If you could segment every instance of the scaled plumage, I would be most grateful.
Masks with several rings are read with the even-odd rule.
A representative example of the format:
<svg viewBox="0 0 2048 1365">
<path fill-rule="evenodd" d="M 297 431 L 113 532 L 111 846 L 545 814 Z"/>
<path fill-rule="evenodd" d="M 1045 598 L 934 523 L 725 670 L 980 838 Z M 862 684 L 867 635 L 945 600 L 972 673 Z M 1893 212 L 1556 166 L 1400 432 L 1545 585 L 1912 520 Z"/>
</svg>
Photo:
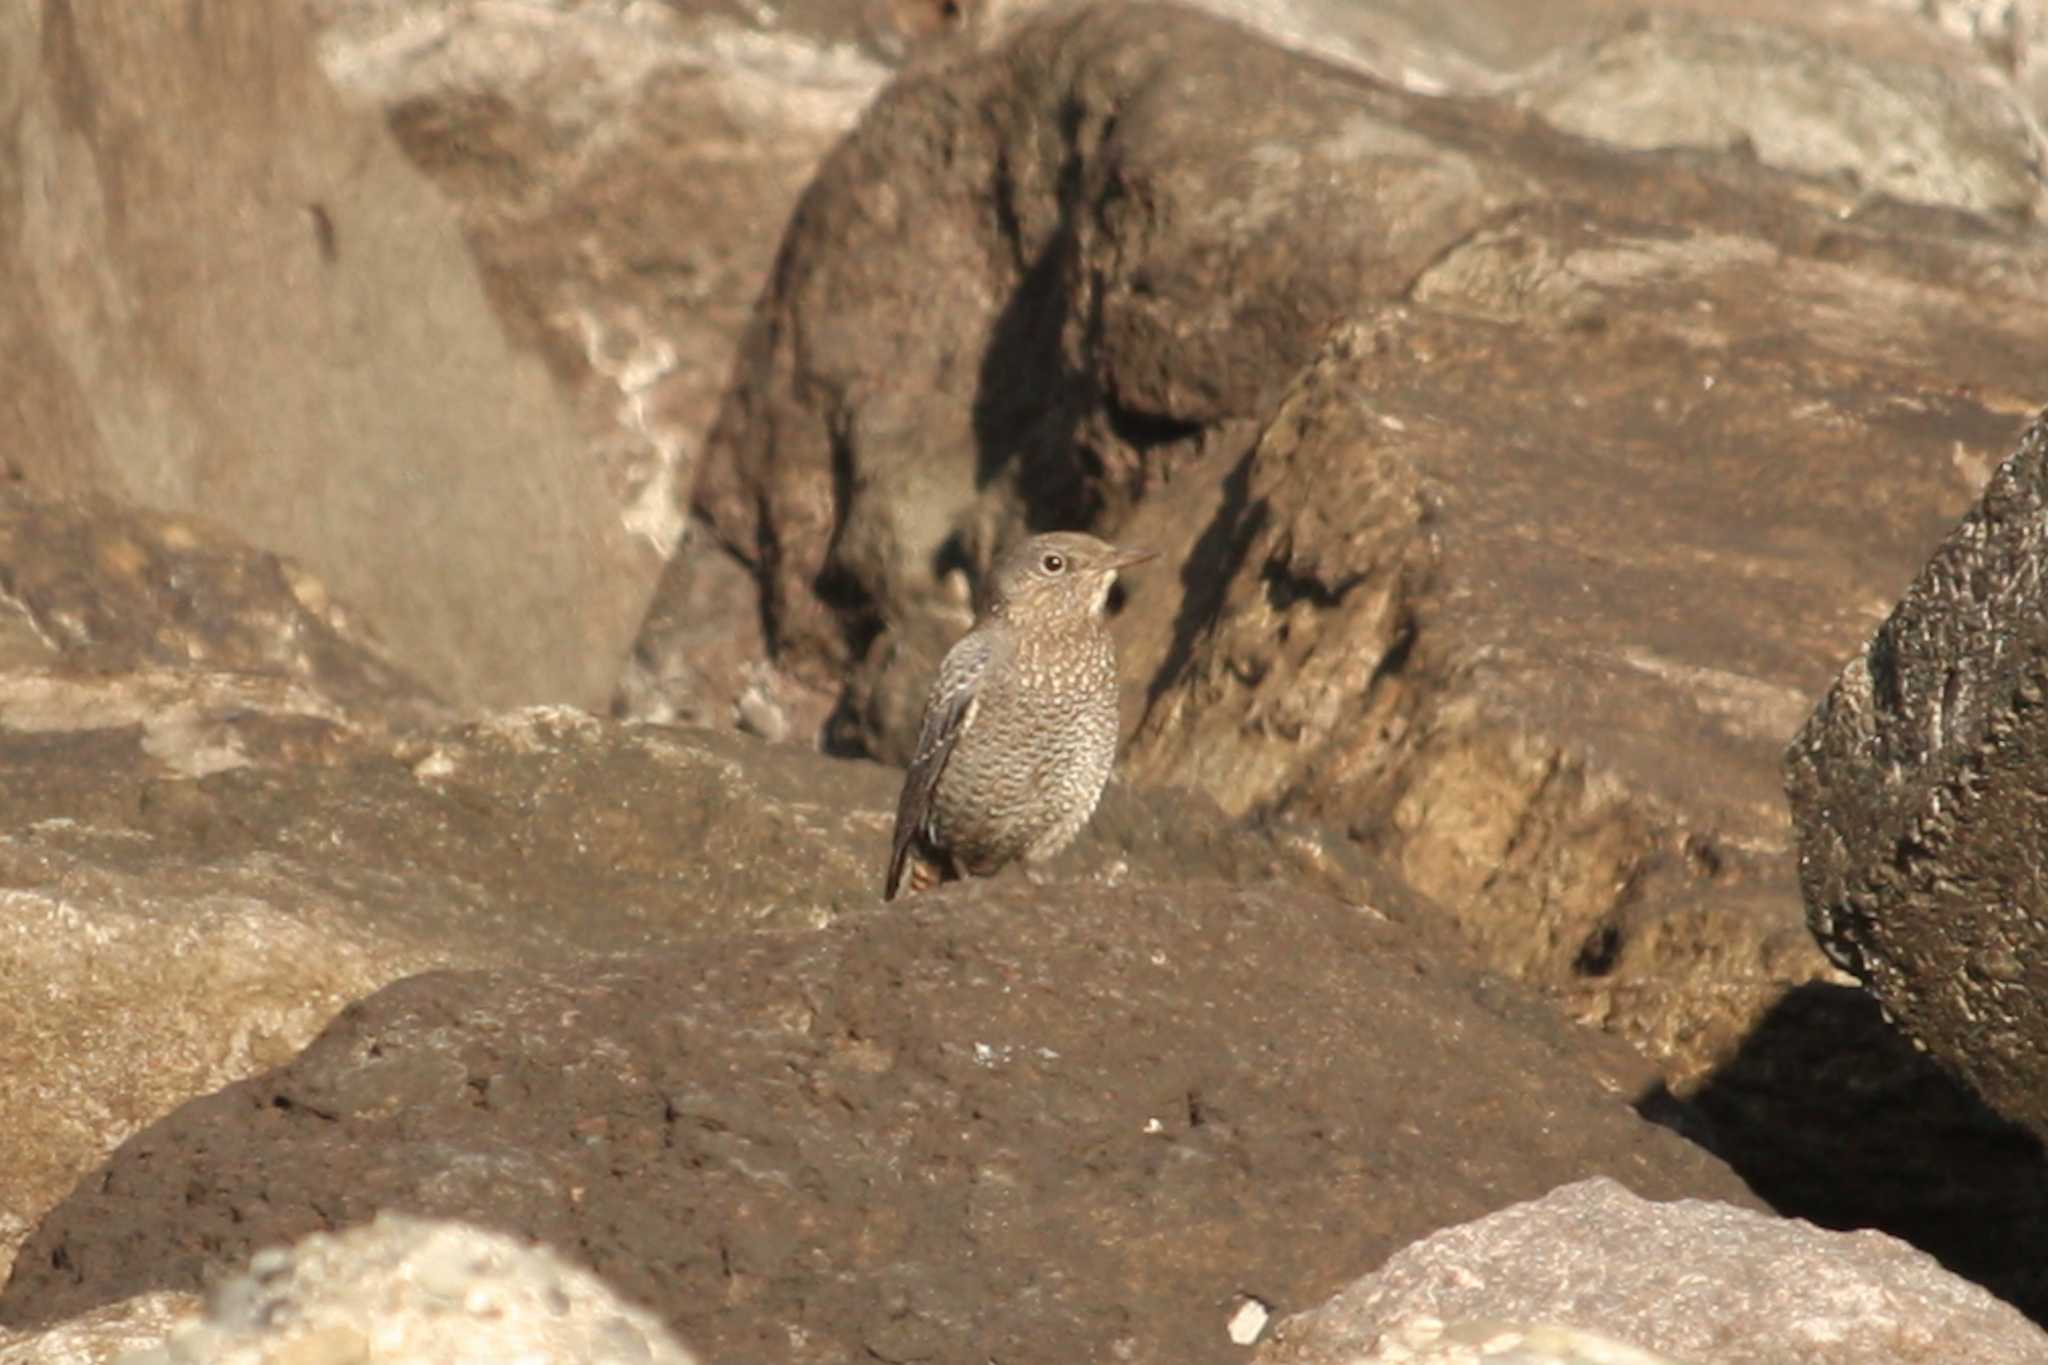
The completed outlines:
<svg viewBox="0 0 2048 1365">
<path fill-rule="evenodd" d="M 1151 558 L 1151 552 L 1121 549 L 1079 532 L 1032 536 L 1002 557 L 995 568 L 983 613 L 946 655 L 926 702 L 918 745 L 901 791 L 884 892 L 886 900 L 958 877 L 991 875 L 1015 860 L 1041 861 L 1064 849 L 1091 817 L 1110 772 L 1118 741 L 1118 686 L 1114 648 L 1104 620 L 1104 606 L 1118 571 Z"/>
</svg>

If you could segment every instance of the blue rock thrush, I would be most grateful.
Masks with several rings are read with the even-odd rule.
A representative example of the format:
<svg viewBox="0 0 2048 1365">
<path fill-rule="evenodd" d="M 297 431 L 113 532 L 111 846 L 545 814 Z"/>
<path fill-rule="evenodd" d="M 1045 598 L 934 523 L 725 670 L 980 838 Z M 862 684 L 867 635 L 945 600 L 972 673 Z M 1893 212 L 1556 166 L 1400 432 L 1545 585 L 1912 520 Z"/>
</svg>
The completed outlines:
<svg viewBox="0 0 2048 1365">
<path fill-rule="evenodd" d="M 995 567 L 983 610 L 971 630 L 947 652 L 925 704 L 920 737 L 900 797 L 884 891 L 885 900 L 959 877 L 992 875 L 1013 861 L 1042 862 L 1068 845 L 1092 816 L 1110 772 L 1118 743 L 1118 678 L 1114 648 L 1104 617 L 1105 603 L 1118 571 L 1153 558 L 1153 552 L 1117 548 L 1084 533 L 1055 533 L 1031 537 L 1004 555 Z"/>
</svg>

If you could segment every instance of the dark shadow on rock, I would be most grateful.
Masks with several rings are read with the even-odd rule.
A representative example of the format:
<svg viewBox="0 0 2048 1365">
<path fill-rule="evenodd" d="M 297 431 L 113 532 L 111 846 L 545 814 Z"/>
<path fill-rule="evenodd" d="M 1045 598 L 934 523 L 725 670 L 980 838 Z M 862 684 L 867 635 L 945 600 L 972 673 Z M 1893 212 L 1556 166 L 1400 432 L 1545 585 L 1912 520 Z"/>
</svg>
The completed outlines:
<svg viewBox="0 0 2048 1365">
<path fill-rule="evenodd" d="M 1264 502 L 1250 505 L 1250 470 L 1257 451 L 1255 446 L 1247 449 L 1222 482 L 1223 497 L 1215 516 L 1195 540 L 1179 570 L 1182 590 L 1167 651 L 1146 687 L 1146 710 L 1150 711 L 1185 670 L 1194 654 L 1197 638 L 1216 619 L 1234 571 L 1263 524 L 1268 511 Z"/>
<path fill-rule="evenodd" d="M 1029 529 L 1033 532 L 1090 526 L 1100 505 L 1075 446 L 1080 415 L 1090 405 L 1090 380 L 1066 366 L 1061 343 L 1067 321 L 1068 277 L 1074 254 L 1072 230 L 1063 226 L 1046 243 L 999 314 L 982 360 L 972 416 L 976 447 L 976 482 L 984 487 L 1005 476 L 1012 464 L 1020 465 L 1015 479 Z"/>
<path fill-rule="evenodd" d="M 1763 1019 L 1733 1060 L 1716 1072 L 1693 1098 L 1694 1126 L 1673 1122 L 1670 1097 L 1658 1088 L 1636 1102 L 1642 1116 L 1703 1140 L 1779 1212 L 1836 1229 L 1874 1228 L 1913 1243 L 1956 1273 L 1984 1285 L 2044 1325 L 2048 1319 L 2048 1154 L 2029 1131 L 2006 1120 L 1897 1032 L 1865 991 L 1815 982 L 1790 991 Z"/>
</svg>

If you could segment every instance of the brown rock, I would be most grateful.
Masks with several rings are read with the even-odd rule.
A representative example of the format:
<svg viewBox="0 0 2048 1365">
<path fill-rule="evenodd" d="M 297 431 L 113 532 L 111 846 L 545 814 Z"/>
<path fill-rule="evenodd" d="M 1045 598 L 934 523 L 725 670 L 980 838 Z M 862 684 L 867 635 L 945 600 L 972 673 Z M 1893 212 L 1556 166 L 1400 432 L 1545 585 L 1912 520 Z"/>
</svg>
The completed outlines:
<svg viewBox="0 0 2048 1365">
<path fill-rule="evenodd" d="M 0 607 L 20 644 L 0 665 L 9 729 L 74 729 L 111 723 L 46 710 L 36 723 L 28 717 L 29 697 L 87 696 L 128 686 L 203 687 L 247 694 L 278 683 L 297 691 L 304 713 L 399 730 L 449 718 L 425 688 L 399 668 L 359 613 L 335 599 L 323 582 L 289 559 L 258 551 L 206 520 L 154 514 L 102 496 L 54 497 L 26 484 L 0 485 Z"/>
<path fill-rule="evenodd" d="M 225 693 L 175 674 L 71 689 L 57 724 L 44 708 L 25 729 L 19 686 L 0 682 L 0 761 L 10 776 L 0 797 L 0 897 L 9 931 L 0 946 L 0 1046 L 13 1061 L 0 1077 L 0 1104 L 13 1117 L 0 1133 L 0 1260 L 8 1259 L 34 1219 L 121 1139 L 183 1100 L 284 1060 L 343 1005 L 400 976 L 436 967 L 568 958 L 720 927 L 811 925 L 874 899 L 874 869 L 886 846 L 893 774 L 789 751 L 790 766 L 766 759 L 767 746 L 726 735 L 611 726 L 571 713 L 527 713 L 390 745 L 253 688 Z"/>
<path fill-rule="evenodd" d="M 867 653 L 877 630 L 949 608 L 938 579 L 953 565 L 985 566 L 1000 535 L 1022 522 L 1048 529 L 1115 514 L 1155 475 L 1147 447 L 1183 448 L 1208 425 L 1251 416 L 1312 352 L 1317 332 L 1359 298 L 1389 291 L 1502 204 L 1519 178 L 1505 167 L 1489 171 L 1401 126 L 1413 101 L 1250 40 L 1243 31 L 1178 10 L 1111 7 L 1028 28 L 1006 49 L 894 84 L 823 167 L 792 224 L 776 279 L 742 348 L 736 387 L 713 433 L 695 502 L 727 545 L 759 563 L 779 662 L 816 677 Z M 921 693 L 928 662 L 892 651 L 887 683 Z M 1248 125 L 1213 100 L 1222 89 L 1259 92 L 1259 116 Z M 1260 141 L 1285 151 L 1260 159 L 1247 150 Z M 1187 219 L 1198 231 L 1156 232 Z"/>
<path fill-rule="evenodd" d="M 250 549 L 202 522 L 137 512 L 97 497 L 53 500 L 17 483 L 0 488 L 0 617 L 18 627 L 0 682 L 0 899 L 7 931 L 0 943 L 0 1047 L 13 1061 L 0 1078 L 0 1169 L 0 1262 L 9 1261 L 32 1218 L 122 1137 L 184 1098 L 281 1060 L 345 1000 L 438 958 L 401 934 L 378 937 L 342 922 L 329 898 L 261 859 L 227 867 L 207 857 L 208 821 L 171 834 L 158 825 L 199 778 L 256 765 L 329 762 L 336 753 L 443 719 L 440 704 L 390 663 L 353 614 L 298 565 Z"/>
<path fill-rule="evenodd" d="M 1179 506 L 1140 510 L 1129 537 L 1169 545 L 1178 520 L 1184 580 L 1221 596 L 1197 608 L 1138 598 L 1124 623 L 1126 657 L 1159 659 L 1127 767 L 1134 780 L 1200 785 L 1232 811 L 1279 808 L 1348 830 L 1453 912 L 1495 965 L 1566 991 L 1583 1013 L 1658 1046 L 1684 1082 L 1726 1057 L 1764 1004 L 1820 967 L 1800 930 L 1774 758 L 1829 668 L 1872 549 L 1837 532 L 1853 519 L 1883 518 L 1895 544 L 1931 539 L 1941 503 L 1967 495 L 1965 476 L 1933 449 L 1856 484 L 1820 480 L 1798 499 L 1763 481 L 1762 452 L 1802 431 L 1806 460 L 1839 469 L 1878 437 L 1848 408 L 1837 422 L 1798 424 L 1787 369 L 1818 360 L 1706 346 L 1682 361 L 1659 313 L 1593 288 L 1577 301 L 1610 323 L 1539 347 L 1521 329 L 1414 307 L 1343 332 L 1284 402 L 1201 537 L 1190 538 Z M 1725 326 L 1740 332 L 1745 266 L 1705 245 L 1683 270 Z M 1674 367 L 1713 378 L 1680 412 L 1661 396 Z M 1991 440 L 1996 415 L 1951 405 L 1949 430 Z M 1525 240 L 1469 248 L 1528 259 L 1546 249 Z M 1800 296 L 1781 292 L 1767 306 L 1796 313 Z M 1452 256 L 1436 280 L 1470 268 Z"/>
<path fill-rule="evenodd" d="M 401 983 L 352 1008 L 299 1059 L 276 1073 L 196 1102 L 139 1136 L 41 1225 L 0 1301 L 5 1321 L 49 1320 L 149 1286 L 186 1285 L 264 1245 L 389 1209 L 468 1218 L 572 1253 L 712 1358 L 806 1361 L 883 1358 L 1220 1362 L 1238 1358 L 1224 1325 L 1237 1293 L 1304 1308 L 1419 1234 L 1600 1170 L 1657 1199 L 1689 1194 L 1747 1202 L 1739 1183 L 1707 1155 L 1628 1110 L 1647 1070 L 1628 1049 L 1566 1025 L 1522 991 L 1465 967 L 1424 915 L 1356 906 L 1274 887 L 1032 888 L 985 881 L 846 917 L 823 932 L 701 935 L 571 972 L 432 974 Z"/>
<path fill-rule="evenodd" d="M 496 965 L 655 944 L 683 933 L 810 927 L 876 901 L 875 872 L 886 851 L 897 774 L 709 732 L 608 724 L 569 710 L 532 710 L 445 729 L 435 703 L 384 660 L 348 610 L 292 563 L 241 546 L 203 523 L 135 512 L 99 498 L 49 499 L 18 487 L 0 490 L 0 622 L 16 623 L 21 659 L 0 677 L 0 880 L 0 1051 L 12 1059 L 0 1082 L 0 1265 L 8 1261 L 33 1220 L 120 1140 L 182 1100 L 283 1060 L 340 1007 L 399 976 L 437 966 Z M 1278 876 L 1355 897 L 1370 880 L 1353 855 L 1305 829 L 1235 832 L 1213 807 L 1114 789 L 1091 836 L 1059 862 L 1054 875 L 1116 881 L 1198 872 L 1236 879 Z"/>
</svg>

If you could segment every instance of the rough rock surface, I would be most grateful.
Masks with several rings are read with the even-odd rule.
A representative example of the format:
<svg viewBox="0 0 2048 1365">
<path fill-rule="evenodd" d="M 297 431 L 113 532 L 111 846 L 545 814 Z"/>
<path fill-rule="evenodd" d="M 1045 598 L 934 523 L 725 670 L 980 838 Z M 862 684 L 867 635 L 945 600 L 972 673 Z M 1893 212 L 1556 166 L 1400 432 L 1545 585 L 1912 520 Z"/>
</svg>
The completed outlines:
<svg viewBox="0 0 2048 1365">
<path fill-rule="evenodd" d="M 1328 1365 L 1693 1365 L 1640 1349 L 1600 1333 L 1554 1324 L 1524 1324 L 1482 1320 L 1449 1323 L 1425 1314 L 1378 1334 L 1370 1350 L 1347 1349 L 1332 1356 Z"/>
<path fill-rule="evenodd" d="M 944 570 L 987 565 L 998 535 L 1019 525 L 1075 525 L 1128 506 L 1148 468 L 1139 446 L 1183 445 L 1219 420 L 1250 417 L 1313 351 L 1316 333 L 1357 301 L 1389 292 L 1509 200 L 1521 177 L 1506 166 L 1483 167 L 1402 124 L 1414 101 L 1252 40 L 1244 31 L 1182 10 L 1112 7 L 1029 27 L 995 53 L 897 81 L 823 166 L 792 223 L 774 280 L 747 339 L 696 490 L 696 503 L 728 545 L 759 562 L 780 660 L 819 676 L 866 654 L 875 634 L 932 616 Z M 1224 89 L 1262 92 L 1255 125 L 1213 102 Z M 1262 143 L 1294 149 L 1262 158 L 1247 154 Z"/>
<path fill-rule="evenodd" d="M 150 513 L 106 496 L 59 497 L 17 482 L 0 486 L 0 724 L 11 730 L 107 728 L 124 722 L 118 702 L 92 717 L 89 704 L 67 708 L 64 699 L 109 696 L 127 684 L 145 694 L 152 684 L 193 689 L 199 677 L 247 710 L 263 709 L 256 696 L 268 691 L 278 708 L 358 726 L 402 731 L 450 718 L 424 686 L 401 670 L 359 614 L 334 599 L 324 583 L 293 561 L 259 551 L 207 520 Z M 160 721 L 177 707 L 138 699 L 132 717 Z"/>
<path fill-rule="evenodd" d="M 1245 1292 L 1284 1310 L 1306 1306 L 1420 1234 L 1597 1172 L 1650 1195 L 1748 1199 L 1724 1166 L 1627 1106 L 1647 1068 L 1628 1048 L 1566 1024 L 1520 988 L 1466 967 L 1427 911 L 1348 904 L 1275 886 L 1055 887 L 963 883 L 901 905 L 843 917 L 824 931 L 705 934 L 572 971 L 425 974 L 354 1005 L 293 1064 L 187 1106 L 138 1136 L 41 1223 L 0 1299 L 0 1321 L 50 1320 L 148 1288 L 190 1287 L 261 1246 L 364 1219 L 379 1208 L 470 1219 L 569 1251 L 714 1359 L 933 1359 L 1223 1361 L 1239 1358 L 1225 1328 L 1230 1298 Z"/>
<path fill-rule="evenodd" d="M 932 613 L 948 569 L 985 564 L 999 535 L 1019 525 L 1118 519 L 1204 449 L 1241 453 L 1247 433 L 1336 320 L 1376 301 L 1420 294 L 1445 253 L 1460 246 L 1466 307 L 1555 334 L 1667 302 L 1716 257 L 1739 257 L 1750 310 L 1832 257 L 1844 289 L 1950 287 L 1995 312 L 1934 340 L 1989 358 L 2013 261 L 1899 250 L 1894 232 L 1838 225 L 1862 200 L 1857 189 L 1761 175 L 1742 157 L 1696 165 L 1596 153 L 1494 105 L 1420 99 L 1264 46 L 1239 29 L 1185 11 L 1113 6 L 1028 26 L 999 50 L 897 82 L 821 169 L 796 216 L 697 485 L 697 503 L 729 545 L 760 563 L 778 649 L 793 667 L 827 672 L 868 653 L 871 640 Z M 1840 318 L 1822 335 L 1860 362 L 1917 362 L 1928 348 Z M 1748 339 L 1741 328 L 1681 314 L 1662 329 L 1699 347 Z M 1970 380 L 2003 397 L 2024 368 L 2010 361 Z M 1957 101 L 1922 90 L 1909 115 L 1925 127 Z M 1667 411 L 1638 433 L 1645 441 L 1683 415 Z M 2024 145 L 2000 165 L 2025 180 Z M 1492 252 L 1504 236 L 1526 254 Z"/>
<path fill-rule="evenodd" d="M 897 775 L 713 732 L 608 724 L 571 710 L 535 709 L 452 727 L 307 573 L 195 522 L 135 512 L 101 498 L 53 499 L 17 487 L 0 490 L 0 769 L 0 1054 L 0 1172 L 0 1265 L 8 1261 L 33 1220 L 120 1141 L 182 1100 L 285 1060 L 346 1002 L 421 969 L 565 958 L 659 943 L 678 933 L 814 926 L 877 898 Z M 1191 873 L 1235 880 L 1277 877 L 1359 898 L 1373 877 L 1344 841 L 1280 824 L 1246 833 L 1201 803 L 1114 787 L 1089 836 L 1057 865 L 1056 875 L 1115 882 Z"/>
<path fill-rule="evenodd" d="M 194 1316 L 201 1303 L 197 1294 L 164 1292 L 144 1295 L 91 1310 L 47 1329 L 19 1332 L 0 1329 L 0 1365 L 116 1365 L 132 1353 L 160 1345 L 180 1322 Z"/>
<path fill-rule="evenodd" d="M 1796 388 L 1791 367 L 1825 363 L 1818 341 L 1799 362 L 1731 342 L 1772 310 L 1798 311 L 1801 292 L 1760 299 L 1740 281 L 1757 259 L 1721 240 L 1663 249 L 1644 241 L 1593 246 L 1553 276 L 1539 265 L 1546 229 L 1521 226 L 1449 254 L 1420 292 L 1453 308 L 1505 261 L 1523 261 L 1544 304 L 1598 321 L 1568 342 L 1529 346 L 1523 326 L 1405 306 L 1341 331 L 1288 394 L 1198 537 L 1171 500 L 1141 508 L 1125 538 L 1180 547 L 1185 597 L 1139 596 L 1122 627 L 1126 658 L 1156 660 L 1127 768 L 1134 781 L 1192 784 L 1234 811 L 1279 808 L 1345 829 L 1453 911 L 1495 965 L 1559 989 L 1580 1013 L 1646 1043 L 1688 1084 L 1725 1059 L 1768 1001 L 1821 968 L 1799 921 L 1776 758 L 1861 612 L 1867 548 L 1831 531 L 1852 518 L 1886 519 L 1898 543 L 1929 543 L 1939 530 L 1929 504 L 1966 497 L 1970 483 L 1947 457 L 1895 462 L 1885 482 L 1826 476 L 1789 502 L 1762 468 Z M 1871 418 L 1845 400 L 1806 433 L 1806 458 L 1823 468 L 1851 460 L 1895 395 L 1890 375 L 1870 375 Z M 1589 276 L 1607 252 L 1636 253 L 1637 289 L 1687 288 L 1710 306 L 1674 319 Z M 1658 430 L 1672 368 L 1694 373 L 1697 392 Z M 1804 296 L 1816 311 L 1846 302 L 1824 269 Z M 1961 416 L 1974 441 L 1999 439 L 1992 414 Z M 1724 615 L 1711 606 L 1737 592 L 1771 610 Z M 1534 433 L 1579 427 L 1570 446 Z"/>
<path fill-rule="evenodd" d="M 663 550 L 682 540 L 620 685 L 621 709 L 809 742 L 851 674 L 830 738 L 888 756 L 995 540 L 1033 517 L 1137 531 L 1188 566 L 1127 593 L 1118 633 L 1147 652 L 1126 698 L 1141 765 L 1211 795 L 1121 787 L 1055 879 L 1081 896 L 1174 897 L 1186 875 L 1319 888 L 1416 923 L 1432 892 L 1497 962 L 1649 1049 L 1760 1194 L 1835 1222 L 1880 1221 L 2047 1314 L 2048 1162 L 1884 1027 L 1863 994 L 1816 983 L 1770 777 L 1776 748 L 2040 405 L 2043 247 L 2025 217 L 2035 166 L 2003 96 L 2038 65 L 2034 0 L 1940 0 L 1917 8 L 1993 54 L 1995 69 L 1888 0 L 1809 7 L 1788 20 L 1854 50 L 1828 51 L 1724 21 L 1783 17 L 1755 0 L 1672 0 L 1712 22 L 1612 28 L 1628 1 L 1214 0 L 1264 31 L 1408 86 L 1390 91 L 1193 16 L 1112 9 L 993 46 L 1024 4 L 914 0 L 728 7 L 716 0 L 321 0 L 271 13 L 46 2 L 0 19 L 0 370 L 0 484 L 114 489 L 171 516 L 0 499 L 1 1011 L 0 1257 L 108 1148 L 182 1098 L 287 1058 L 338 1004 L 422 967 L 535 968 L 570 992 L 592 950 L 640 955 L 737 932 L 797 941 L 869 908 L 894 775 L 723 739 L 535 710 L 448 730 L 416 674 L 451 699 L 603 695 Z M 679 515 L 733 341 L 813 159 L 896 60 L 915 65 L 808 198 L 754 329 L 717 447 L 780 421 L 794 482 L 709 536 Z M 195 507 L 310 565 L 363 609 L 345 613 L 293 563 L 235 552 L 185 515 Z M 1581 117 L 1652 75 L 1662 102 L 1604 126 Z M 1618 156 L 1547 122 L 1673 146 Z M 758 608 L 752 570 L 782 581 L 800 611 Z M 1288 1009 L 1295 971 L 1274 966 L 1260 1008 Z M 1618 1093 L 1683 1117 L 1644 1072 Z M 1241 1323 L 1233 1287 L 1189 1318 Z"/>
<path fill-rule="evenodd" d="M 1182 572 L 1134 582 L 1118 623 L 1133 780 L 1204 789 L 1227 810 L 1341 829 L 1451 911 L 1491 963 L 1551 989 L 1574 1015 L 1639 1042 L 1681 1094 L 1712 1093 L 1724 1136 L 1830 1217 L 1881 1190 L 1888 1220 L 1983 1250 L 1972 1196 L 1937 1216 L 1925 1191 L 1956 1191 L 1940 1152 L 1997 1153 L 1997 1189 L 2039 1192 L 2041 1159 L 1967 1098 L 1878 1047 L 1853 1000 L 1812 982 L 1831 973 L 1802 925 L 1778 756 L 1809 705 L 1978 489 L 2039 396 L 2048 251 L 2025 223 L 1908 206 L 1870 189 L 1885 163 L 1792 156 L 1802 174 L 1769 168 L 1740 143 L 1645 155 L 1560 135 L 1512 101 L 1426 99 L 1265 47 L 1239 29 L 1184 11 L 1113 6 L 1025 23 L 1006 44 L 912 73 L 885 91 L 806 194 L 742 353 L 696 492 L 697 508 L 758 572 L 780 665 L 843 692 L 834 741 L 900 759 L 933 663 L 963 623 L 969 585 L 999 540 L 1020 527 L 1081 524 L 1160 549 Z M 1811 149 L 1903 98 L 1915 127 L 1952 134 L 1899 175 L 1961 176 L 1932 198 L 2018 209 L 2034 167 L 2024 138 L 1964 83 L 1869 79 L 1912 44 L 1850 58 L 1748 31 L 1744 72 L 1775 59 L 1781 108 L 1832 87 L 1848 98 L 1787 145 Z M 1635 64 L 1721 31 L 1654 25 L 1532 80 L 1595 80 L 1603 52 Z M 659 658 L 690 570 L 677 560 L 637 648 Z M 1860 1189 L 1839 1136 L 1853 1131 L 1903 1163 Z"/>
<path fill-rule="evenodd" d="M 815 926 L 876 901 L 897 777 L 873 765 L 842 763 L 719 733 L 610 725 L 573 712 L 535 711 L 383 744 L 316 722 L 247 714 L 198 729 L 206 753 L 232 756 L 195 779 L 176 755 L 151 752 L 161 707 L 175 713 L 211 696 L 188 679 L 170 678 L 133 713 L 75 730 L 0 731 L 8 782 L 0 793 L 0 1046 L 13 1061 L 0 1075 L 0 1109 L 14 1116 L 0 1133 L 0 1264 L 37 1216 L 124 1137 L 183 1099 L 283 1061 L 347 1001 L 425 968 L 552 960 L 658 944 L 679 934 Z M 1052 868 L 1053 876 L 1117 883 L 1189 873 L 1240 880 L 1276 877 L 1358 896 L 1371 877 L 1344 845 L 1308 831 L 1233 832 L 1219 812 L 1113 787 L 1092 831 Z"/>
<path fill-rule="evenodd" d="M 1793 8 L 1768 0 L 1552 0 L 1534 8 L 1520 0 L 1470 0 L 1451 6 L 1409 0 L 1193 0 L 1193 7 L 1233 20 L 1280 44 L 1424 93 L 1483 93 L 1507 90 L 1552 63 L 1606 45 L 1627 30 L 1668 20 L 1726 29 L 1768 24 L 1787 36 L 1832 49 L 1823 60 L 1913 65 L 1989 88 L 2040 116 L 2048 109 L 2048 8 L 2041 0 L 1863 0 Z M 974 40 L 985 46 L 1062 0 L 984 0 L 955 9 Z M 1660 92 L 1635 91 L 1633 98 L 1691 103 L 1714 79 L 1695 81 L 1690 71 L 1665 69 Z M 1773 113 L 1832 117 L 1829 104 L 1803 110 L 1773 102 Z"/>
<path fill-rule="evenodd" d="M 1416 1317 L 1501 1323 L 1558 1322 L 1586 1328 L 1694 1365 L 1913 1365 L 1968 1361 L 1976 1365 L 2030 1365 L 2048 1358 L 2048 1335 L 2010 1306 L 1941 1268 L 1932 1258 L 1878 1232 L 1831 1233 L 1804 1223 L 1701 1200 L 1656 1203 L 1638 1197 L 1609 1179 L 1593 1179 L 1424 1238 L 1322 1306 L 1275 1324 L 1274 1338 L 1255 1355 L 1256 1365 L 1342 1365 L 1383 1358 L 1367 1354 L 1377 1338 Z"/>
<path fill-rule="evenodd" d="M 1812 931 L 1835 960 L 1862 980 L 1908 1033 L 1965 1076 L 2000 1110 L 2048 1137 L 2048 929 L 2044 929 L 2043 755 L 2048 753 L 2048 608 L 2042 580 L 2048 552 L 2048 417 L 2037 420 L 1866 647 L 1846 668 L 1787 752 L 1787 781 L 1801 836 L 1801 873 Z"/>
<path fill-rule="evenodd" d="M 388 662 L 354 615 L 297 565 L 251 549 L 200 522 L 138 512 L 102 497 L 50 498 L 17 484 L 0 489 L 0 766 L 0 994 L 1 1110 L 0 1263 L 8 1262 L 33 1218 L 121 1139 L 182 1099 L 288 1057 L 346 1000 L 440 958 L 414 941 L 337 921 L 331 899 L 277 860 L 224 861 L 203 804 L 179 799 L 206 776 L 299 763 L 315 769 L 355 746 L 374 746 L 442 719 L 438 703 Z"/>
<path fill-rule="evenodd" d="M 1651 14 L 1610 35 L 1558 54 L 1515 83 L 1513 98 L 1561 130 L 1632 148 L 1738 148 L 1765 166 L 1844 179 L 1863 193 L 2029 220 L 2044 206 L 2039 134 L 2014 92 L 1990 81 L 1968 79 L 1919 60 L 1856 60 L 1816 38 L 1773 25 Z"/>
<path fill-rule="evenodd" d="M 621 1300 L 604 1282 L 552 1251 L 468 1225 L 381 1215 L 370 1223 L 336 1235 L 314 1234 L 293 1246 L 258 1251 L 245 1272 L 220 1282 L 209 1295 L 206 1319 L 176 1331 L 164 1345 L 125 1356 L 120 1365 L 307 1365 L 314 1361 L 346 1361 L 369 1365 L 499 1365 L 503 1362 L 643 1362 L 647 1365 L 692 1365 L 695 1360 L 649 1312 Z"/>
</svg>

